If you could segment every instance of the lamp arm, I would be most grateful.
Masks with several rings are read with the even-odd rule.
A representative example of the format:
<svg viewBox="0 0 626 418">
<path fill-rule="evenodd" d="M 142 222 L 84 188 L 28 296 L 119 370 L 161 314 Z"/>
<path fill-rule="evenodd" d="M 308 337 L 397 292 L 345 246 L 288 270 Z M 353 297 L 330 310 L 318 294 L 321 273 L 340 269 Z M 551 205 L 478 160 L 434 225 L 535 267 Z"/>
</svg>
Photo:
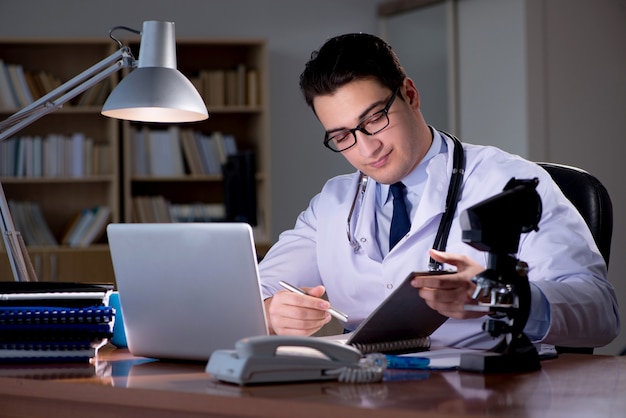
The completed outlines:
<svg viewBox="0 0 626 418">
<path fill-rule="evenodd" d="M 17 112 L 2 122 L 0 122 L 0 142 L 10 137 L 42 117 L 60 108 L 67 102 L 121 69 L 134 66 L 136 62 L 131 53 L 129 47 L 126 46 L 121 48 L 106 58 L 45 95 L 36 101 Z"/>
<path fill-rule="evenodd" d="M 121 69 L 134 66 L 136 62 L 130 51 L 130 47 L 122 47 L 111 55 L 73 78 L 11 116 L 0 124 L 0 143 L 47 114 L 59 109 L 65 103 Z M 0 228 L 15 281 L 38 281 L 29 257 L 21 234 L 15 228 L 4 191 L 0 182 Z"/>
<path fill-rule="evenodd" d="M 36 275 L 28 257 L 21 235 L 15 228 L 11 217 L 8 204 L 1 183 L 0 184 L 0 226 L 11 268 L 15 281 L 37 281 Z"/>
</svg>

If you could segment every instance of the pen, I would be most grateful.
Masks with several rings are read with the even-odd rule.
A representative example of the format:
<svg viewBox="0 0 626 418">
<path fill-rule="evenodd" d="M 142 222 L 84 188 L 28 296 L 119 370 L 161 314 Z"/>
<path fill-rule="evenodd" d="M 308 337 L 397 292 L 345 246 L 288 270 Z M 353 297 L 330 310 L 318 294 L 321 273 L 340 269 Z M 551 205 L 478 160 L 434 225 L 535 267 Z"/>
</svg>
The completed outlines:
<svg viewBox="0 0 626 418">
<path fill-rule="evenodd" d="M 292 292 L 297 294 L 309 296 L 307 293 L 296 287 L 282 280 L 278 282 L 282 287 Z M 348 316 L 344 313 L 336 309 L 331 306 L 327 311 L 329 313 L 334 317 L 343 322 L 347 322 Z"/>
<path fill-rule="evenodd" d="M 400 369 L 409 370 L 422 369 L 420 370 L 428 369 L 430 364 L 430 359 L 424 357 L 406 356 L 377 353 L 370 353 L 365 356 L 365 363 L 366 365 L 382 367 L 384 369 Z"/>
<path fill-rule="evenodd" d="M 430 359 L 421 357 L 403 356 L 387 355 L 385 357 L 388 370 L 389 369 L 427 369 L 430 363 Z"/>
</svg>

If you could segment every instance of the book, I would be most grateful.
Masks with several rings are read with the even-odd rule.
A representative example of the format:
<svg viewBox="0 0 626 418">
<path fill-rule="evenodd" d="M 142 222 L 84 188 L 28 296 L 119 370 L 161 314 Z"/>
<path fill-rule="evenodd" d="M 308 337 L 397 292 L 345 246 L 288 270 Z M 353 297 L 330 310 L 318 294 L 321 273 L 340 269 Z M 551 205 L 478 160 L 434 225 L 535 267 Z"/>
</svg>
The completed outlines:
<svg viewBox="0 0 626 418">
<path fill-rule="evenodd" d="M 237 78 L 237 74 L 236 70 L 232 69 L 228 69 L 224 71 L 224 98 L 226 106 L 236 106 L 238 103 Z"/>
<path fill-rule="evenodd" d="M 82 212 L 78 212 L 70 220 L 60 241 L 62 245 L 67 245 L 71 236 L 79 222 L 81 221 L 82 217 Z"/>
<path fill-rule="evenodd" d="M 52 233 L 45 219 L 38 203 L 27 201 L 23 202 L 11 200 L 8 203 L 12 214 L 16 230 L 20 231 L 26 245 L 37 246 L 57 246 L 58 242 Z"/>
<path fill-rule="evenodd" d="M 84 133 L 77 132 L 71 135 L 69 139 L 70 143 L 70 150 L 67 161 L 70 161 L 69 168 L 69 175 L 72 177 L 81 177 L 85 175 L 84 164 L 84 152 L 86 137 Z"/>
<path fill-rule="evenodd" d="M 23 312 L 15 315 L 20 315 L 24 318 L 22 322 L 6 322 L 0 321 L 0 349 L 24 349 L 28 350 L 35 349 L 66 348 L 70 344 L 74 346 L 78 345 L 87 346 L 112 337 L 114 310 L 109 307 L 95 307 L 93 311 L 103 311 L 107 308 L 107 312 L 100 312 L 96 318 L 93 314 L 61 315 L 48 315 L 44 317 L 44 313 L 41 314 L 40 322 L 29 324 L 28 319 L 36 320 L 35 308 L 22 308 Z M 48 308 L 48 312 L 59 312 L 80 311 L 76 309 L 58 308 Z M 12 321 L 9 317 L 5 321 Z M 33 311 L 33 315 L 28 315 Z"/>
<path fill-rule="evenodd" d="M 181 129 L 180 134 L 181 145 L 183 149 L 183 152 L 189 173 L 192 175 L 200 175 L 204 174 L 204 171 L 200 154 L 192 129 Z"/>
<path fill-rule="evenodd" d="M 132 198 L 133 210 L 133 221 L 140 223 L 149 223 L 155 221 L 151 217 L 152 212 L 152 208 L 149 196 L 136 196 Z"/>
<path fill-rule="evenodd" d="M 93 243 L 103 234 L 107 223 L 110 217 L 111 211 L 108 206 L 100 205 L 91 208 L 83 210 L 74 216 L 65 232 L 61 241 L 62 245 L 67 245 L 71 247 L 86 247 Z"/>
<path fill-rule="evenodd" d="M 1 58 L 0 61 L 0 108 L 7 109 L 12 109 L 18 107 L 18 104 L 13 92 L 12 84 L 8 71 L 8 67 Z"/>
<path fill-rule="evenodd" d="M 397 354 L 424 351 L 430 349 L 430 335 L 446 321 L 447 317 L 429 307 L 425 301 L 419 295 L 419 289 L 413 287 L 410 283 L 413 278 L 421 275 L 446 274 L 446 270 L 435 272 L 412 272 L 405 279 L 354 331 L 347 335 L 345 343 L 354 346 L 364 354 L 375 352 L 390 354 Z"/>
<path fill-rule="evenodd" d="M 78 157 L 83 159 L 83 172 L 85 176 L 90 176 L 94 175 L 94 141 L 92 138 L 86 137 L 84 141 L 84 150 L 83 155 Z"/>
<path fill-rule="evenodd" d="M 180 133 L 181 129 L 177 126 L 170 126 L 167 131 L 168 131 L 170 135 L 168 139 L 169 150 L 171 169 L 174 175 L 181 176 L 185 174 L 184 165 L 183 150 L 180 137 Z"/>
<path fill-rule="evenodd" d="M 213 175 L 217 175 L 221 174 L 221 164 L 216 137 L 213 133 L 209 136 L 205 135 L 200 132 L 195 132 L 195 138 L 202 164 L 203 169 L 205 174 Z"/>
<path fill-rule="evenodd" d="M 171 222 L 169 211 L 169 204 L 165 197 L 161 195 L 151 196 L 152 211 L 155 222 L 160 223 L 167 223 Z"/>
<path fill-rule="evenodd" d="M 223 135 L 220 131 L 216 131 L 211 134 L 212 139 L 211 139 L 214 144 L 212 150 L 216 153 L 220 168 L 226 162 L 227 157 L 226 155 L 225 148 L 223 140 Z"/>
<path fill-rule="evenodd" d="M 226 156 L 234 155 L 237 154 L 238 150 L 237 145 L 235 138 L 232 134 L 224 134 L 222 138 L 224 148 Z"/>
<path fill-rule="evenodd" d="M 165 130 L 152 129 L 148 131 L 147 138 L 147 144 L 149 167 L 149 174 L 153 176 L 161 176 L 165 177 L 180 176 L 184 174 L 182 150 L 179 139 L 179 131 L 177 127 L 171 127 Z"/>
<path fill-rule="evenodd" d="M 68 308 L 75 307 L 87 307 L 104 305 L 104 302 L 113 289 L 113 285 L 98 285 L 85 283 L 65 282 L 6 282 L 0 281 L 0 306 L 5 307 L 15 307 L 26 306 L 30 307 L 39 306 L 47 307 L 54 306 L 60 306 Z"/>
<path fill-rule="evenodd" d="M 207 101 L 207 105 L 221 107 L 225 105 L 225 70 L 219 69 L 214 69 L 212 70 L 202 70 L 201 75 L 203 83 L 204 96 Z"/>
<path fill-rule="evenodd" d="M 72 307 L 44 306 L 33 306 L 29 307 L 15 306 L 0 306 L 0 325 L 3 331 L 7 331 L 9 326 L 20 326 L 14 330 L 29 328 L 37 329 L 42 325 L 57 324 L 56 332 L 60 333 L 69 326 L 84 326 L 90 324 L 100 324 L 110 322 L 114 313 L 113 308 L 106 306 Z M 0 341 L 6 342 L 6 334 L 3 332 L 0 336 Z"/>
<path fill-rule="evenodd" d="M 17 177 L 23 177 L 27 175 L 27 148 L 30 141 L 30 137 L 16 137 L 14 140 L 16 148 L 15 153 L 15 165 L 13 170 L 11 174 Z"/>
<path fill-rule="evenodd" d="M 169 205 L 169 211 L 171 222 L 208 222 L 223 221 L 225 217 L 225 206 L 221 203 L 194 203 L 192 204 L 173 204 Z"/>
<path fill-rule="evenodd" d="M 132 131 L 131 145 L 132 163 L 132 174 L 135 176 L 144 176 L 148 175 L 150 170 L 149 165 L 148 152 L 147 148 L 148 142 L 149 129 L 145 126 L 141 128 L 134 128 Z"/>
<path fill-rule="evenodd" d="M 29 71 L 24 71 L 25 80 L 30 91 L 33 99 L 38 99 L 44 95 L 45 93 L 41 88 L 40 84 L 33 73 Z"/>
<path fill-rule="evenodd" d="M 96 285 L 66 282 L 0 282 L 0 364 L 17 364 L 51 362 L 88 362 L 96 353 L 97 349 L 106 343 L 113 333 L 115 309 L 108 306 L 108 298 L 112 291 L 113 285 Z"/>
<path fill-rule="evenodd" d="M 17 98 L 17 103 L 19 107 L 24 107 L 32 103 L 34 100 L 28 85 L 24 74 L 24 70 L 22 66 L 17 64 L 8 64 L 8 68 L 9 78 Z"/>
<path fill-rule="evenodd" d="M 48 349 L 44 350 L 40 349 L 0 349 L 0 364 L 34 363 L 72 362 L 87 362 L 96 355 L 96 347 L 86 346 L 81 346 L 59 349 Z"/>
<path fill-rule="evenodd" d="M 169 202 L 161 195 L 156 195 L 154 196 L 136 196 L 132 198 L 133 208 L 133 221 L 140 223 L 169 223 L 171 220 L 169 209 Z"/>
<path fill-rule="evenodd" d="M 246 76 L 246 105 L 253 107 L 260 105 L 259 80 L 259 75 L 257 71 L 253 69 L 247 71 Z"/>
<path fill-rule="evenodd" d="M 54 246 L 58 245 L 58 241 L 53 234 L 44 216 L 40 206 L 34 202 L 30 202 L 27 207 L 29 212 L 29 217 L 34 227 L 34 232 L 39 245 L 50 246 Z"/>
<path fill-rule="evenodd" d="M 237 100 L 236 104 L 239 106 L 246 106 L 246 72 L 247 70 L 245 64 L 239 63 L 236 67 L 235 71 L 236 71 L 237 84 L 236 86 L 237 96 Z"/>
<path fill-rule="evenodd" d="M 110 175 L 112 172 L 111 159 L 112 161 L 111 147 L 108 143 L 101 144 L 94 144 L 93 151 L 93 175 Z"/>
<path fill-rule="evenodd" d="M 93 243 L 103 234 L 110 217 L 111 212 L 109 206 L 98 205 L 94 210 L 94 216 L 87 228 L 79 239 L 77 246 L 80 247 L 86 247 Z"/>
<path fill-rule="evenodd" d="M 93 208 L 92 208 L 82 210 L 78 219 L 74 218 L 70 226 L 70 229 L 64 235 L 62 242 L 63 245 L 67 245 L 71 247 L 78 247 L 81 238 L 87 230 L 92 221 L 95 216 L 95 212 Z"/>
<path fill-rule="evenodd" d="M 38 79 L 42 89 L 45 94 L 50 92 L 62 84 L 61 80 L 57 77 L 45 71 L 39 71 L 36 75 L 37 79 Z"/>
</svg>

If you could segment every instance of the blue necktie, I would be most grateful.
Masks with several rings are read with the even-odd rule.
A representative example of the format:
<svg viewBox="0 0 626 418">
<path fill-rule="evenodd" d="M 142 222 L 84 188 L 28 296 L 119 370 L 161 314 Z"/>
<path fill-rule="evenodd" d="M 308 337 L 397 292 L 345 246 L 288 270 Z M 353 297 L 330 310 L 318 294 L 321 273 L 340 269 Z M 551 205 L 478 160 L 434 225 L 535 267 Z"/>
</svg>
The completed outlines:
<svg viewBox="0 0 626 418">
<path fill-rule="evenodd" d="M 396 245 L 399 240 L 407 234 L 410 228 L 410 221 L 405 202 L 404 195 L 404 191 L 405 187 L 403 183 L 399 182 L 390 185 L 390 190 L 393 196 L 393 211 L 389 239 L 389 251 Z"/>
</svg>

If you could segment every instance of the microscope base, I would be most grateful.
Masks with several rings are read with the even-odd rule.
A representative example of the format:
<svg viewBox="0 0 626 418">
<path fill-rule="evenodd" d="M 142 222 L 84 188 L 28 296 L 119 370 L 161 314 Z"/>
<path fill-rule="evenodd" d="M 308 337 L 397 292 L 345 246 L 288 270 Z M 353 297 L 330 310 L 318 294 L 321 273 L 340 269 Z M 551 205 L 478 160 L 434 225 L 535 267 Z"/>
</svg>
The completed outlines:
<svg viewBox="0 0 626 418">
<path fill-rule="evenodd" d="M 535 349 L 524 353 L 507 354 L 490 352 L 474 353 L 465 353 L 461 355 L 459 370 L 483 373 L 502 373 L 527 372 L 539 370 L 541 367 L 538 355 Z"/>
</svg>

